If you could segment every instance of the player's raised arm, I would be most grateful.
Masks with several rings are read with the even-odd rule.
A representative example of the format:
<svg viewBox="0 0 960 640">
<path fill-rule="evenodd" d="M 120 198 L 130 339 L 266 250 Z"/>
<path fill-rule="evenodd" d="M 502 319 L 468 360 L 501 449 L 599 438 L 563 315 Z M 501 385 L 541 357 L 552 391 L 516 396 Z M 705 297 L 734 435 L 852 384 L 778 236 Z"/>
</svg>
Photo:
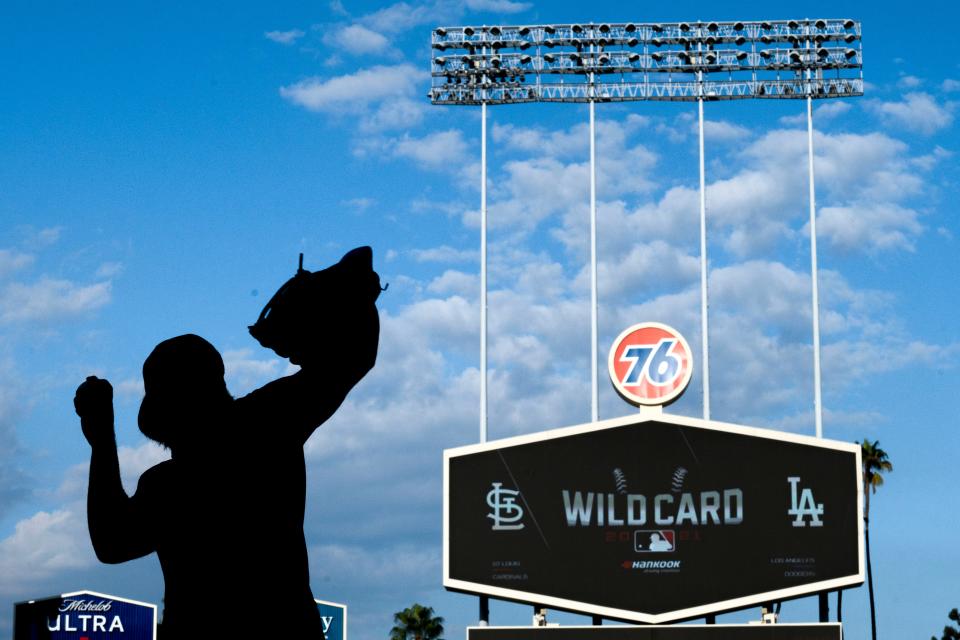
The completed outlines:
<svg viewBox="0 0 960 640">
<path fill-rule="evenodd" d="M 239 405 L 270 420 L 280 428 L 292 431 L 302 442 L 337 410 L 349 392 L 375 364 L 379 341 L 379 318 L 375 302 L 381 290 L 379 277 L 372 268 L 372 250 L 368 247 L 360 247 L 349 252 L 336 264 L 322 271 L 310 272 L 302 269 L 273 296 L 250 331 L 261 344 L 302 367 L 298 373 L 273 382 L 239 400 Z"/>
<path fill-rule="evenodd" d="M 302 352 L 299 361 L 302 370 L 294 374 L 274 381 L 238 400 L 238 410 L 255 414 L 260 424 L 271 424 L 292 434 L 302 443 L 339 408 L 352 388 L 372 369 L 376 360 L 379 336 L 379 317 L 375 306 L 370 302 L 365 308 L 354 310 L 336 335 L 330 336 L 328 345 L 316 345 L 315 350 Z"/>
<path fill-rule="evenodd" d="M 98 559 L 107 563 L 119 563 L 145 555 L 153 550 L 135 503 L 124 491 L 121 480 L 115 435 L 112 397 L 113 393 L 112 387 L 108 381 L 91 375 L 78 387 L 74 400 L 75 410 L 80 418 L 82 431 L 92 448 L 87 503 L 88 524 L 92 543 Z"/>
</svg>

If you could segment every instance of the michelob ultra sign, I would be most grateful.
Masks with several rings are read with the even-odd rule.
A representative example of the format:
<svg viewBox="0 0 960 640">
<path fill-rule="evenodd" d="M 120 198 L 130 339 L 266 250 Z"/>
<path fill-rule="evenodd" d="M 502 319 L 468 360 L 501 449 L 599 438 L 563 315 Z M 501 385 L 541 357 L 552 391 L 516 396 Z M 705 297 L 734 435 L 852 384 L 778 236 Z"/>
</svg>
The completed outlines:
<svg viewBox="0 0 960 640">
<path fill-rule="evenodd" d="M 14 607 L 14 640 L 101 640 L 121 638 L 125 640 L 156 640 L 157 609 L 155 605 L 89 591 L 82 591 L 17 603 Z"/>
<path fill-rule="evenodd" d="M 859 445 L 677 416 L 643 414 L 444 451 L 444 586 L 450 589 L 617 619 L 649 623 L 671 622 L 863 583 L 860 453 Z"/>
</svg>

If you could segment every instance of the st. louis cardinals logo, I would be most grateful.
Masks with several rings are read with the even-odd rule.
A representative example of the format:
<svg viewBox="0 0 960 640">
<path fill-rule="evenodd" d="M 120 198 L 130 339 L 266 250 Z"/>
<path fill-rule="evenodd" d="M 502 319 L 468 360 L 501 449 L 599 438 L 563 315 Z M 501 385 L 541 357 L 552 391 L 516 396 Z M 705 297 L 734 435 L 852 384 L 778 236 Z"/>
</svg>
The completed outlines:
<svg viewBox="0 0 960 640">
<path fill-rule="evenodd" d="M 521 521 L 523 517 L 523 509 L 516 501 L 520 494 L 519 490 L 503 489 L 501 483 L 495 481 L 487 495 L 486 501 L 492 510 L 486 517 L 493 520 L 492 530 L 518 530 L 523 529 L 524 525 Z"/>
<path fill-rule="evenodd" d="M 658 323 L 642 323 L 630 327 L 615 340 L 609 354 L 608 367 L 611 379 L 618 393 L 627 401 L 639 405 L 666 405 L 678 398 L 689 382 L 692 372 L 691 350 L 685 339 L 674 328 Z"/>
</svg>

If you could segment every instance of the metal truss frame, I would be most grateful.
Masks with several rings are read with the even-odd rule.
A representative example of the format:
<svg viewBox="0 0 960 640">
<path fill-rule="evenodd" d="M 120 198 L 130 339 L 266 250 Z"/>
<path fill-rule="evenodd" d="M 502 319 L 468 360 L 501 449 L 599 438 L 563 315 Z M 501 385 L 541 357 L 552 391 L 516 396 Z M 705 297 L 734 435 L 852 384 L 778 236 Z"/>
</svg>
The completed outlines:
<svg viewBox="0 0 960 640">
<path fill-rule="evenodd" d="M 610 102 L 644 100 L 690 101 L 760 98 L 787 99 L 856 97 L 863 94 L 861 24 L 851 19 L 785 20 L 786 21 L 530 25 L 526 26 L 439 27 L 432 32 L 431 45 L 437 55 L 432 58 L 430 99 L 434 104 L 451 105 L 504 104 L 530 102 Z"/>
</svg>

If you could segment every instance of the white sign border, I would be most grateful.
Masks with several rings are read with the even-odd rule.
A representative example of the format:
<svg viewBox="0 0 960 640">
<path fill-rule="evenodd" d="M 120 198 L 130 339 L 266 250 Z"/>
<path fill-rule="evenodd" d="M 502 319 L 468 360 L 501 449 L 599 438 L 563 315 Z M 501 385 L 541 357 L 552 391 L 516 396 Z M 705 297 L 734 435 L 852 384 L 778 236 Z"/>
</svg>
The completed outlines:
<svg viewBox="0 0 960 640">
<path fill-rule="evenodd" d="M 451 458 L 493 450 L 582 434 L 652 421 L 794 443 L 854 453 L 856 457 L 857 514 L 863 514 L 863 489 L 860 477 L 862 466 L 861 445 L 797 434 L 683 416 L 663 414 L 657 415 L 634 414 L 613 419 L 538 432 L 444 450 L 443 491 L 443 585 L 446 589 L 516 602 L 536 604 L 550 608 L 620 620 L 652 624 L 675 622 L 746 608 L 773 601 L 781 601 L 862 584 L 865 580 L 863 519 L 858 516 L 858 574 L 783 589 L 657 614 L 650 614 L 581 602 L 557 597 L 450 578 L 449 547 L 449 471 Z"/>
</svg>

